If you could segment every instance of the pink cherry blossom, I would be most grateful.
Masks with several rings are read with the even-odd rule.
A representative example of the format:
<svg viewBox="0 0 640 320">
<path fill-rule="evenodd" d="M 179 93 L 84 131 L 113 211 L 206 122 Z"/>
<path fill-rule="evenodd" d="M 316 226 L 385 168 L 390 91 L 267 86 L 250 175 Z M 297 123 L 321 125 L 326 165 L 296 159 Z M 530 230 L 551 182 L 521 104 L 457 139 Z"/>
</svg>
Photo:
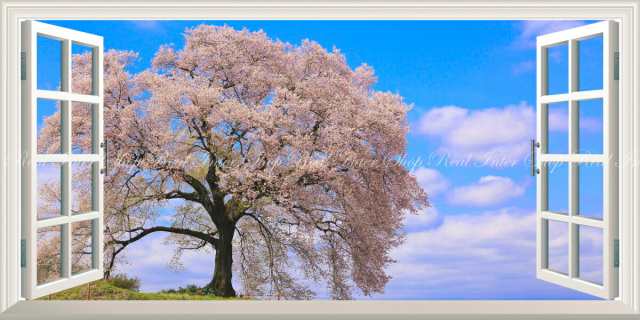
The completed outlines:
<svg viewBox="0 0 640 320">
<path fill-rule="evenodd" d="M 353 70 L 339 50 L 328 51 L 313 41 L 305 41 L 296 46 L 271 39 L 264 33 L 216 26 L 202 25 L 185 31 L 185 43 L 182 48 L 160 47 L 149 69 L 133 76 L 125 70 L 138 56 L 128 51 L 108 51 L 105 55 L 105 138 L 109 144 L 111 167 L 105 179 L 105 192 L 107 273 L 112 272 L 125 258 L 128 245 L 154 232 L 168 232 L 177 249 L 174 263 L 178 264 L 183 250 L 202 250 L 211 253 L 214 272 L 206 290 L 221 296 L 236 296 L 231 276 L 240 277 L 242 295 L 288 299 L 312 298 L 314 293 L 302 281 L 325 282 L 335 299 L 350 299 L 356 289 L 366 295 L 382 291 L 390 278 L 385 269 L 393 262 L 389 252 L 403 241 L 402 222 L 404 216 L 428 205 L 426 195 L 406 169 L 394 160 L 405 153 L 408 127 L 406 115 L 410 108 L 398 94 L 374 90 L 376 79 L 372 66 L 363 65 Z M 74 114 L 74 134 L 81 148 L 90 148 L 90 140 L 83 139 L 90 127 L 85 122 L 89 115 Z M 41 149 L 56 148 L 56 119 L 46 120 Z M 87 55 L 75 56 L 74 79 L 88 79 L 91 58 Z M 170 217 L 170 225 L 158 223 L 158 210 L 173 199 L 182 200 Z M 90 81 L 78 80 L 73 90 L 90 90 Z"/>
</svg>

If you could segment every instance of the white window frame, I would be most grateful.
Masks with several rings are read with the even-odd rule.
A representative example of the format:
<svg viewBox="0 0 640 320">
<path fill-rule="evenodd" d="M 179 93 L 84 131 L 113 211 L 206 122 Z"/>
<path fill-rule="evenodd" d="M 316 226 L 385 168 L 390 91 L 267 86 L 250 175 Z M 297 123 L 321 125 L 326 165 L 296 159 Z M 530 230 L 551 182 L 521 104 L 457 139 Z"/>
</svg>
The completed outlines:
<svg viewBox="0 0 640 320">
<path fill-rule="evenodd" d="M 536 203 L 537 236 L 536 273 L 538 278 L 559 285 L 606 299 L 612 299 L 618 296 L 618 268 L 615 264 L 615 242 L 619 237 L 618 228 L 618 172 L 617 168 L 618 156 L 618 82 L 615 78 L 615 54 L 618 50 L 618 25 L 616 21 L 609 20 L 538 36 L 536 52 L 537 60 L 537 150 L 539 154 L 536 165 L 539 171 L 536 177 L 537 192 Z M 603 154 L 579 154 L 579 122 L 578 105 L 582 100 L 602 99 Z M 593 219 L 578 215 L 579 191 L 579 164 L 600 164 L 603 171 L 602 219 Z M 603 88 L 596 90 L 579 90 L 578 80 L 580 76 L 578 45 L 579 41 L 598 36 L 603 38 L 603 63 L 602 74 L 596 76 L 602 78 Z M 580 237 L 579 232 L 581 225 L 602 230 L 602 284 L 596 284 L 580 278 Z M 562 154 L 548 153 L 548 123 L 549 103 L 567 102 L 568 111 L 568 150 Z M 567 93 L 557 94 L 548 94 L 548 49 L 558 45 L 566 46 L 567 50 L 568 82 Z M 566 223 L 568 230 L 566 230 L 568 248 L 567 275 L 549 268 L 549 221 Z M 548 206 L 548 176 L 557 163 L 565 163 L 568 170 L 567 193 L 568 213 L 551 212 Z"/>
<path fill-rule="evenodd" d="M 104 162 L 102 145 L 103 141 L 103 37 L 30 20 L 22 22 L 21 32 L 23 41 L 21 51 L 24 56 L 22 86 L 22 169 L 22 191 L 23 202 L 21 224 L 22 229 L 21 234 L 24 258 L 21 279 L 22 296 L 28 299 L 34 299 L 52 293 L 57 292 L 103 278 L 103 175 L 101 169 Z M 61 151 L 56 154 L 38 154 L 36 128 L 38 99 L 49 99 L 61 104 Z M 61 165 L 61 216 L 39 220 L 37 211 L 38 196 L 37 166 L 41 163 L 55 163 Z M 37 230 L 48 227 L 60 227 L 61 270 L 59 279 L 51 282 L 38 285 L 37 280 Z M 61 68 L 61 90 L 43 90 L 37 88 L 38 37 L 46 37 L 60 42 L 61 46 L 60 64 Z M 74 223 L 89 221 L 92 225 L 92 266 L 90 270 L 77 274 L 72 273 L 72 230 Z M 92 152 L 88 154 L 74 154 L 72 150 L 72 125 L 71 121 L 75 102 L 88 104 L 93 109 L 91 113 L 92 133 Z M 92 186 L 91 195 L 92 211 L 73 215 L 71 207 L 72 195 L 73 163 L 91 163 L 91 174 Z M 88 94 L 72 93 L 72 48 L 74 44 L 91 48 L 92 66 L 92 92 Z"/>
<path fill-rule="evenodd" d="M 610 319 L 615 315 L 632 318 L 640 312 L 640 224 L 639 213 L 640 171 L 635 167 L 640 161 L 640 112 L 636 111 L 639 105 L 639 27 L 639 0 L 593 1 L 514 0 L 468 1 L 408 0 L 400 2 L 377 0 L 355 0 L 324 2 L 317 0 L 302 1 L 284 0 L 261 2 L 257 1 L 223 0 L 216 2 L 197 0 L 186 2 L 167 0 L 161 2 L 138 0 L 111 3 L 103 0 L 0 0 L 0 185 L 0 307 L 1 317 L 64 318 L 72 314 L 80 318 L 137 318 L 141 315 L 162 314 L 166 316 L 219 314 L 239 318 L 263 318 L 265 314 L 315 317 L 350 318 L 374 315 L 397 318 L 421 315 L 425 318 L 465 317 L 502 315 L 502 318 L 555 319 L 571 314 L 588 315 L 598 314 Z M 232 302 L 162 302 L 100 301 L 82 302 L 20 301 L 19 266 L 20 159 L 21 147 L 18 137 L 20 130 L 20 96 L 19 87 L 20 69 L 20 22 L 27 19 L 41 20 L 52 19 L 340 19 L 483 19 L 489 20 L 572 19 L 616 20 L 620 27 L 620 179 L 619 183 L 620 225 L 620 296 L 614 301 L 365 301 L 341 302 L 319 301 L 297 302 L 236 301 Z"/>
</svg>

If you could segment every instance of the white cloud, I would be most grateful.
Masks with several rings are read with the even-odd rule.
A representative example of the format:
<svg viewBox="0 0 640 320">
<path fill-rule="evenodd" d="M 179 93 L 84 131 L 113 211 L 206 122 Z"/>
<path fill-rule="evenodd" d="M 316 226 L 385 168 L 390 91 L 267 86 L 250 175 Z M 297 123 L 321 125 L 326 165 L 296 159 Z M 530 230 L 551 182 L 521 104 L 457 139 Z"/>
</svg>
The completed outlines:
<svg viewBox="0 0 640 320">
<path fill-rule="evenodd" d="M 528 21 L 523 21 L 518 25 L 519 33 L 515 40 L 511 43 L 511 47 L 518 50 L 522 49 L 526 50 L 536 48 L 536 37 L 542 35 L 575 27 L 585 24 L 581 21 L 554 21 L 530 20 Z M 536 65 L 534 59 L 519 62 L 512 66 L 512 70 L 513 74 L 517 75 L 534 71 Z M 558 59 L 560 57 L 553 56 L 552 58 Z"/>
<path fill-rule="evenodd" d="M 535 214 L 514 209 L 504 209 L 485 212 L 438 216 L 437 212 L 428 209 L 425 216 L 413 216 L 430 224 L 431 228 L 409 233 L 404 243 L 392 252 L 392 256 L 396 261 L 387 270 L 392 277 L 385 289 L 385 293 L 370 297 L 356 296 L 359 299 L 567 299 L 586 296 L 564 288 L 546 283 L 535 278 Z M 164 235 L 156 234 L 137 242 L 126 250 L 129 264 L 122 266 L 121 271 L 141 279 L 143 291 L 156 291 L 190 284 L 205 285 L 210 279 L 213 266 L 212 255 L 204 253 L 190 253 L 185 256 L 185 269 L 179 272 L 172 271 L 167 264 L 172 257 L 173 247 L 163 244 Z M 598 278 L 598 250 L 602 251 L 601 240 L 591 232 L 586 239 L 581 254 L 588 255 L 590 268 L 582 270 L 585 277 Z M 550 241 L 552 254 L 562 254 L 555 252 L 566 248 L 566 233 L 554 232 Z M 327 298 L 326 288 L 321 284 L 311 283 L 312 287 L 318 294 L 319 298 Z M 441 220 L 435 228 L 432 223 L 437 218 Z M 240 288 L 237 282 L 234 287 Z"/>
<path fill-rule="evenodd" d="M 126 263 L 119 264 L 117 272 L 123 272 L 130 276 L 135 277 L 141 280 L 141 290 L 146 291 L 156 291 L 194 284 L 201 286 L 206 285 L 211 279 L 213 268 L 213 253 L 204 251 L 185 251 L 182 257 L 181 262 L 183 267 L 177 270 L 169 265 L 174 255 L 175 245 L 164 242 L 168 233 L 150 235 L 132 244 L 124 251 Z"/>
<path fill-rule="evenodd" d="M 584 131 L 597 132 L 602 132 L 602 119 L 594 117 L 586 117 L 580 119 L 580 128 L 586 130 Z"/>
<path fill-rule="evenodd" d="M 430 168 L 420 167 L 412 172 L 421 188 L 425 191 L 430 198 L 434 197 L 444 191 L 449 187 L 449 183 L 447 179 L 437 170 Z"/>
<path fill-rule="evenodd" d="M 392 278 L 385 290 L 385 294 L 371 297 L 373 299 L 385 298 L 392 299 L 539 299 L 563 299 L 587 296 L 535 279 L 535 214 L 514 209 L 502 209 L 494 211 L 453 215 L 445 215 L 441 224 L 436 228 L 408 234 L 405 243 L 393 251 L 392 257 L 398 261 L 391 265 L 388 270 Z"/>
<path fill-rule="evenodd" d="M 441 142 L 438 152 L 445 155 L 453 161 L 472 160 L 488 163 L 504 163 L 511 164 L 528 156 L 530 139 L 535 136 L 535 110 L 523 101 L 522 103 L 498 108 L 489 108 L 476 110 L 453 106 L 449 106 L 432 108 L 420 118 L 415 129 L 418 133 L 439 138 Z"/>
<path fill-rule="evenodd" d="M 430 109 L 425 115 L 423 115 L 419 121 L 417 129 L 418 133 L 429 135 L 437 135 L 443 132 L 447 132 L 458 125 L 458 123 L 466 118 L 470 110 L 460 107 L 451 105 L 449 106 L 444 106 Z"/>
<path fill-rule="evenodd" d="M 568 131 L 568 108 L 565 104 L 563 108 L 555 107 L 550 107 L 548 113 L 548 127 L 550 131 L 564 132 Z"/>
<path fill-rule="evenodd" d="M 409 231 L 417 230 L 427 228 L 435 224 L 438 219 L 438 212 L 434 205 L 434 199 L 435 197 L 448 189 L 450 185 L 449 181 L 437 170 L 425 167 L 420 167 L 412 172 L 421 188 L 426 192 L 431 206 L 423 208 L 416 213 L 406 213 L 404 223 L 405 229 Z"/>
<path fill-rule="evenodd" d="M 533 60 L 527 60 L 517 63 L 512 66 L 512 71 L 514 75 L 518 75 L 530 72 L 535 70 L 536 66 L 536 62 Z"/>
<path fill-rule="evenodd" d="M 495 245 L 497 240 L 513 237 L 513 242 L 518 242 L 522 248 L 534 246 L 533 240 L 535 236 L 535 216 L 531 214 L 519 214 L 511 212 L 507 209 L 474 214 L 446 215 L 441 226 L 433 230 L 423 232 L 411 233 L 408 237 L 406 243 L 395 251 L 394 257 L 403 261 L 416 261 L 415 251 L 421 251 L 420 255 L 447 257 L 457 256 L 464 259 L 475 257 L 493 261 L 507 259 L 510 255 L 502 253 L 504 247 Z"/>
<path fill-rule="evenodd" d="M 525 49 L 535 48 L 536 44 L 536 37 L 542 35 L 559 31 L 572 28 L 583 25 L 585 23 L 581 21 L 574 21 L 532 20 L 522 21 L 519 26 L 519 34 L 518 36 L 512 45 L 516 48 Z"/>
<path fill-rule="evenodd" d="M 483 176 L 475 183 L 465 186 L 457 187 L 450 192 L 448 196 L 448 201 L 453 204 L 467 206 L 488 206 L 498 204 L 515 197 L 521 196 L 525 192 L 525 188 L 507 177 L 493 176 Z"/>
<path fill-rule="evenodd" d="M 421 291 L 423 295 L 436 297 L 441 296 L 473 297 L 484 290 L 484 295 L 499 288 L 493 288 L 500 277 L 532 277 L 533 270 L 526 270 L 535 266 L 535 220 L 534 215 L 519 216 L 505 212 L 492 212 L 477 215 L 446 216 L 442 225 L 436 229 L 409 234 L 405 243 L 395 251 L 393 256 L 398 262 L 389 268 L 394 280 L 389 287 L 401 282 L 406 284 L 406 294 L 399 288 L 393 291 L 398 295 L 411 295 Z"/>
<path fill-rule="evenodd" d="M 51 184 L 57 186 L 61 184 L 61 174 L 62 166 L 57 163 L 43 163 L 41 162 L 36 164 L 37 176 L 37 181 L 39 187 L 45 184 Z"/>
<path fill-rule="evenodd" d="M 438 210 L 434 207 L 426 207 L 421 209 L 421 210 L 414 214 L 408 212 L 405 216 L 404 222 L 405 230 L 410 232 L 418 230 L 423 230 L 427 228 L 431 227 L 435 225 L 439 218 L 438 214 Z"/>
<path fill-rule="evenodd" d="M 568 107 L 565 102 L 561 107 L 552 107 L 549 109 L 548 122 L 549 130 L 556 132 L 568 132 Z M 602 132 L 602 118 L 587 116 L 580 116 L 579 125 L 580 125 L 580 129 L 589 132 Z"/>
<path fill-rule="evenodd" d="M 509 143 L 513 142 L 515 137 L 527 136 L 532 132 L 531 119 L 533 115 L 533 109 L 524 103 L 518 105 L 501 108 L 492 108 L 486 109 L 472 113 L 460 126 L 455 129 L 447 139 L 453 144 L 463 146 L 483 146 L 492 145 L 498 143 Z"/>
<path fill-rule="evenodd" d="M 510 166 L 519 161 L 525 161 L 529 155 L 530 149 L 530 139 L 536 136 L 536 116 L 535 109 L 524 102 L 518 104 L 492 108 L 474 109 L 452 106 L 434 107 L 425 112 L 412 127 L 417 134 L 437 138 L 440 144 L 436 151 L 453 164 L 472 161 L 491 166 Z M 568 127 L 568 106 L 562 107 L 554 106 L 549 109 L 549 130 L 555 132 L 566 132 Z M 602 118 L 587 116 L 582 116 L 580 120 L 580 129 L 590 132 L 602 132 Z"/>
</svg>

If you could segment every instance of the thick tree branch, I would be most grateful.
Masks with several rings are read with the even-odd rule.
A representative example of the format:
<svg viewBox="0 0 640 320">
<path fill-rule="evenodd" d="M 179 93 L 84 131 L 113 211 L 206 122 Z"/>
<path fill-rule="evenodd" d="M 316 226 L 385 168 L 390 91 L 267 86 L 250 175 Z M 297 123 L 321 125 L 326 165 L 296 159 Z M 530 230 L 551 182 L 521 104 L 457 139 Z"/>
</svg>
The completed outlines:
<svg viewBox="0 0 640 320">
<path fill-rule="evenodd" d="M 122 245 L 128 245 L 134 242 L 139 240 L 148 235 L 157 232 L 165 232 L 186 235 L 191 236 L 215 245 L 215 244 L 218 239 L 211 235 L 206 233 L 193 230 L 174 227 L 157 226 L 149 228 L 144 228 L 140 227 L 129 230 L 131 233 L 135 232 L 139 232 L 133 237 L 127 240 L 120 240 L 114 239 L 113 242 Z"/>
</svg>

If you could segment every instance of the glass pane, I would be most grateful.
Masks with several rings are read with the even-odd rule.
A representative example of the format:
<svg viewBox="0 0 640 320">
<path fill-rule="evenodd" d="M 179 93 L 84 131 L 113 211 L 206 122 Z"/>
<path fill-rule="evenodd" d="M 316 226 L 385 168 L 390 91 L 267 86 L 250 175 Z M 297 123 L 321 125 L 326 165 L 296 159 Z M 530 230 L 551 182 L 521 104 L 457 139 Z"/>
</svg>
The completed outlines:
<svg viewBox="0 0 640 320">
<path fill-rule="evenodd" d="M 61 232 L 62 230 L 61 226 L 53 226 L 40 229 L 37 232 L 37 284 L 39 285 L 53 281 L 61 278 L 62 262 Z"/>
<path fill-rule="evenodd" d="M 565 162 L 551 162 L 546 164 L 547 172 L 547 188 L 548 192 L 547 197 L 548 197 L 547 210 L 557 213 L 564 214 L 568 214 L 568 171 L 569 165 Z"/>
<path fill-rule="evenodd" d="M 83 221 L 72 224 L 72 274 L 76 274 L 88 271 L 93 268 L 93 228 L 94 224 L 92 220 L 87 221 Z"/>
<path fill-rule="evenodd" d="M 579 143 L 579 153 L 584 154 L 603 154 L 603 106 L 602 99 L 596 99 L 592 100 L 578 101 L 579 125 L 579 135 L 578 139 Z"/>
<path fill-rule="evenodd" d="M 579 278 L 594 283 L 599 284 L 603 284 L 603 233 L 602 229 L 579 225 Z"/>
<path fill-rule="evenodd" d="M 37 191 L 38 204 L 37 211 L 37 216 L 38 220 L 46 219 L 56 217 L 62 215 L 62 165 L 59 163 L 38 163 L 36 167 Z"/>
<path fill-rule="evenodd" d="M 72 214 L 78 214 L 90 212 L 94 209 L 92 196 L 93 192 L 93 166 L 91 162 L 73 162 L 71 167 L 72 175 L 72 179 L 71 183 L 72 189 L 72 197 L 71 206 Z"/>
<path fill-rule="evenodd" d="M 548 224 L 548 269 L 564 274 L 568 274 L 568 223 L 551 220 L 547 220 Z"/>
<path fill-rule="evenodd" d="M 93 147 L 93 115 L 94 105 L 85 103 L 73 102 L 72 107 L 72 153 L 77 154 L 89 154 L 94 152 Z"/>
<path fill-rule="evenodd" d="M 61 140 L 62 135 L 61 112 L 61 105 L 60 101 L 44 99 L 37 99 L 36 113 L 37 121 L 36 125 L 37 135 L 37 152 L 40 154 L 57 154 L 62 153 Z"/>
<path fill-rule="evenodd" d="M 562 102 L 558 103 L 547 104 L 547 122 L 548 130 L 547 153 L 554 154 L 568 154 L 569 150 L 568 121 L 568 102 Z"/>
<path fill-rule="evenodd" d="M 74 93 L 87 94 L 92 94 L 93 92 L 92 82 L 93 62 L 93 53 L 92 48 L 73 42 L 72 45 L 72 90 Z"/>
<path fill-rule="evenodd" d="M 603 166 L 599 163 L 583 163 L 578 165 L 578 173 L 579 177 L 578 190 L 578 197 L 579 201 L 578 214 L 590 218 L 602 220 L 603 216 Z"/>
<path fill-rule="evenodd" d="M 37 89 L 46 90 L 51 90 L 60 91 L 62 84 L 62 41 L 51 39 L 38 35 L 37 40 Z"/>
<path fill-rule="evenodd" d="M 578 88 L 580 91 L 587 90 L 595 90 L 603 88 L 603 38 L 601 34 L 593 38 L 578 41 L 578 68 L 579 72 L 578 83 Z"/>
<path fill-rule="evenodd" d="M 568 93 L 568 45 L 565 43 L 547 48 L 547 94 L 551 94 Z"/>
</svg>

